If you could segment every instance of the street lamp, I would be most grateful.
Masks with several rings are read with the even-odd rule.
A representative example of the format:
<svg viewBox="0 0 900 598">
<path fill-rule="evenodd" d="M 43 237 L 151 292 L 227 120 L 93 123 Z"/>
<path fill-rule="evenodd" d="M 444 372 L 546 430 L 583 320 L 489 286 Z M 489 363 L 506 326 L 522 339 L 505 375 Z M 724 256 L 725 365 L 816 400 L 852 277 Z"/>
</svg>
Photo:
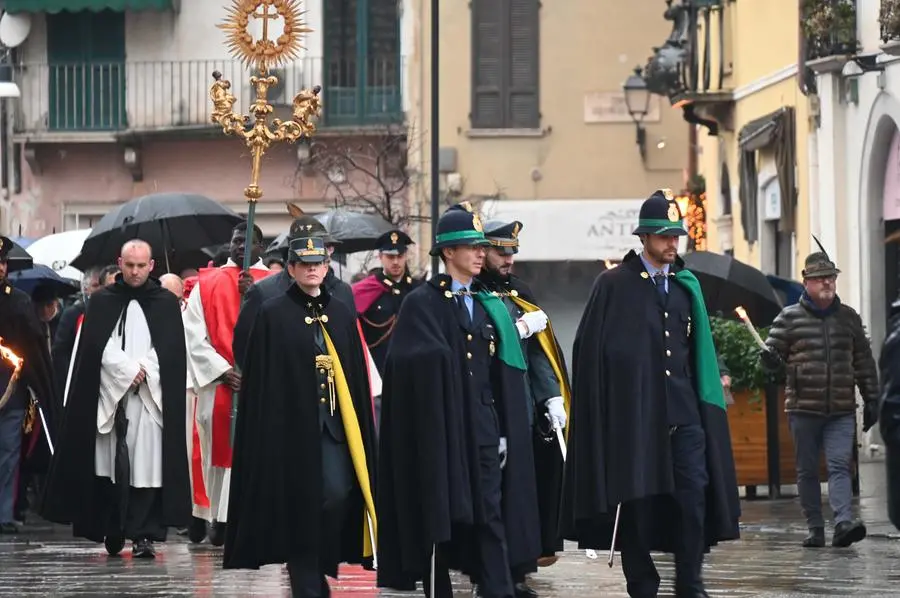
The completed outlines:
<svg viewBox="0 0 900 598">
<path fill-rule="evenodd" d="M 643 161 L 646 156 L 646 132 L 642 125 L 642 121 L 649 111 L 650 92 L 643 76 L 641 67 L 636 67 L 633 73 L 626 80 L 623 85 L 626 106 L 629 114 L 636 125 L 636 141 Z"/>
</svg>

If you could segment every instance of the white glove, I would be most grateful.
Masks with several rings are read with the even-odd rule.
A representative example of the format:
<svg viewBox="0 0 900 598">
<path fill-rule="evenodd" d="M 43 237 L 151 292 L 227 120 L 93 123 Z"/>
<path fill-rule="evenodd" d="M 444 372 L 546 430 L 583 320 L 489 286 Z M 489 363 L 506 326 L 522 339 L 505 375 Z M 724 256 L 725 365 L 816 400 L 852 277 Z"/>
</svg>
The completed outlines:
<svg viewBox="0 0 900 598">
<path fill-rule="evenodd" d="M 516 323 L 521 339 L 525 339 L 544 330 L 547 326 L 548 320 L 547 315 L 541 310 L 536 311 L 523 314 Z"/>
<path fill-rule="evenodd" d="M 501 437 L 499 440 L 498 452 L 500 456 L 500 463 L 501 469 L 505 467 L 507 455 L 507 441 L 506 437 Z"/>
<path fill-rule="evenodd" d="M 563 398 L 560 396 L 547 399 L 545 403 L 546 408 L 554 425 L 558 424 L 559 428 L 565 428 L 567 422 L 567 418 L 563 402 Z"/>
</svg>

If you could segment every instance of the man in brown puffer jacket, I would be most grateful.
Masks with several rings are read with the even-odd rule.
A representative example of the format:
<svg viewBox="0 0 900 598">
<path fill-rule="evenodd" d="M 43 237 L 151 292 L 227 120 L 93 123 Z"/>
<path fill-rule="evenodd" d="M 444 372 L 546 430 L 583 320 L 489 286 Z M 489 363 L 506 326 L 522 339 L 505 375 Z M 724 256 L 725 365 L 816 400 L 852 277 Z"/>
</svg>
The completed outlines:
<svg viewBox="0 0 900 598">
<path fill-rule="evenodd" d="M 794 442 L 800 499 L 810 533 L 803 542 L 804 547 L 823 547 L 825 542 L 819 475 L 819 460 L 823 447 L 827 463 L 829 500 L 834 513 L 835 526 L 832 546 L 845 547 L 866 537 L 866 528 L 862 521 L 852 517 L 851 467 L 856 426 L 856 386 L 860 389 L 864 404 L 864 430 L 868 431 L 878 420 L 878 382 L 876 366 L 861 318 L 856 311 L 840 302 L 835 289 L 838 270 L 823 250 L 807 256 L 802 274 L 805 290 L 799 302 L 783 309 L 770 328 L 766 350 L 761 352 L 762 363 L 768 370 L 785 372 L 785 406 Z"/>
</svg>

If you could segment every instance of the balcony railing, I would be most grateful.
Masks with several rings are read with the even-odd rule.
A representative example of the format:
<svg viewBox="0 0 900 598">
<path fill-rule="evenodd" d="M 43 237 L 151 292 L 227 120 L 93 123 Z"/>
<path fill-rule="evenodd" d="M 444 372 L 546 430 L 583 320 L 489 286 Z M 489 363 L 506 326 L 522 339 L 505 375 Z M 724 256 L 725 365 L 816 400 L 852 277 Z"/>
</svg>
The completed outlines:
<svg viewBox="0 0 900 598">
<path fill-rule="evenodd" d="M 857 9 L 855 0 L 804 0 L 802 25 L 807 45 L 807 60 L 814 60 L 830 56 L 849 55 L 855 54 L 859 47 L 857 35 Z"/>
<path fill-rule="evenodd" d="M 30 135 L 86 132 L 145 132 L 175 129 L 211 127 L 209 90 L 212 72 L 219 70 L 232 84 L 232 93 L 239 99 L 235 109 L 247 112 L 255 94 L 249 80 L 252 73 L 239 62 L 228 60 L 195 61 L 78 63 L 62 64 L 21 64 L 14 67 L 14 76 L 22 91 L 15 123 L 17 134 Z M 279 79 L 279 86 L 270 89 L 268 97 L 271 104 L 289 106 L 294 95 L 302 89 L 322 84 L 324 109 L 319 128 L 365 126 L 403 121 L 401 60 L 370 60 L 364 63 L 343 60 L 325 61 L 308 57 L 272 71 Z"/>
</svg>

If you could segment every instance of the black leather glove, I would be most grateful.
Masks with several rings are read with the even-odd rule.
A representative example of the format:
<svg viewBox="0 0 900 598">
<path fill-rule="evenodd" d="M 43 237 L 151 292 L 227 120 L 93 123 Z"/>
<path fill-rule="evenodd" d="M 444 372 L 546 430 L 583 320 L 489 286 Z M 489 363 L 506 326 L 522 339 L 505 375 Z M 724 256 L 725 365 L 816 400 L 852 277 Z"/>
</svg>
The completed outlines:
<svg viewBox="0 0 900 598">
<path fill-rule="evenodd" d="M 775 350 L 766 348 L 766 349 L 760 350 L 760 359 L 765 369 L 772 370 L 776 370 L 780 368 L 781 364 L 781 358 Z"/>
<path fill-rule="evenodd" d="M 870 400 L 864 405 L 863 416 L 863 431 L 866 432 L 870 430 L 878 421 L 879 415 L 879 408 L 878 401 L 874 400 Z"/>
</svg>

